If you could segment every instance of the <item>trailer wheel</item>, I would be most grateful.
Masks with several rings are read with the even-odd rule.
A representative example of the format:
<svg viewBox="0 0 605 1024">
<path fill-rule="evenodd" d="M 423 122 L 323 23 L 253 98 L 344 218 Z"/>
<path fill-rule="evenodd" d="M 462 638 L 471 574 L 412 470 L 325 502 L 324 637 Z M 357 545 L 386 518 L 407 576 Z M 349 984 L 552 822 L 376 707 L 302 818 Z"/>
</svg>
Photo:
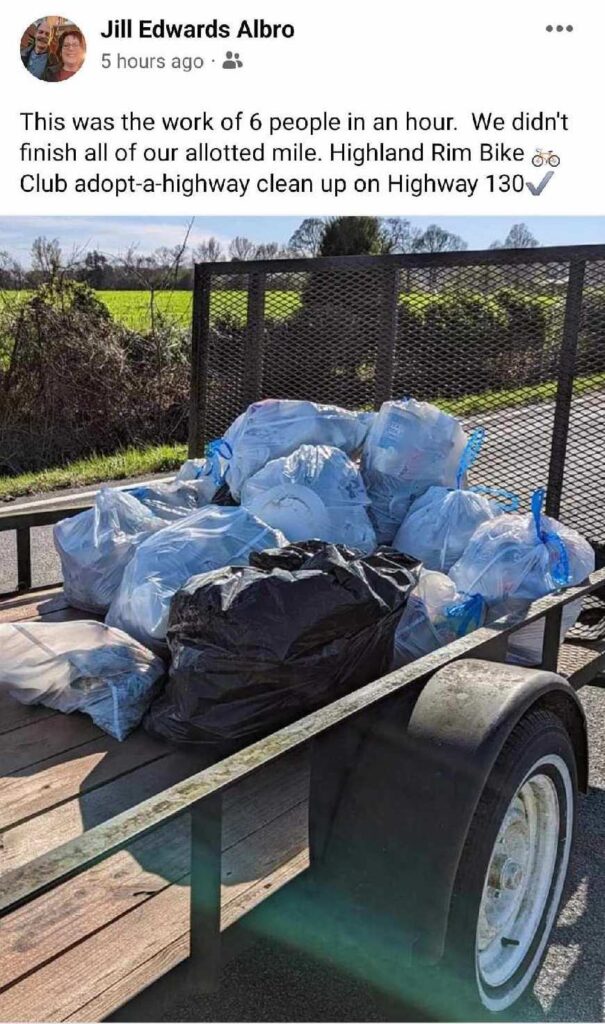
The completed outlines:
<svg viewBox="0 0 605 1024">
<path fill-rule="evenodd" d="M 559 717 L 547 710 L 529 711 L 512 732 L 502 750 L 481 797 L 469 831 L 457 875 L 448 925 L 447 962 L 461 980 L 471 1001 L 495 1013 L 506 1009 L 519 999 L 531 983 L 541 963 L 558 910 L 566 878 L 574 830 L 577 796 L 577 774 L 574 750 L 569 736 Z"/>
</svg>

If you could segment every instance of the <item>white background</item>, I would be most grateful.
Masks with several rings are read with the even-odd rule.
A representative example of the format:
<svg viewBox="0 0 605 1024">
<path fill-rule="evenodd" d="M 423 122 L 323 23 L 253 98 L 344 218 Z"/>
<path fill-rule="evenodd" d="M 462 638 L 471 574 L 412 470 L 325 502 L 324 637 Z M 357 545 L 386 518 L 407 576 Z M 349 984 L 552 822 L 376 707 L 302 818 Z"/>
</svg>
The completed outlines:
<svg viewBox="0 0 605 1024">
<path fill-rule="evenodd" d="M 147 0 L 93 4 L 88 0 L 65 0 L 65 8 L 50 9 L 28 1 L 3 7 L 0 71 L 2 77 L 0 214 L 289 214 L 368 213 L 401 215 L 436 214 L 599 214 L 605 212 L 602 194 L 604 144 L 602 108 L 605 14 L 595 0 L 476 2 L 377 0 L 363 4 L 333 0 L 321 4 L 263 0 L 209 2 Z M 567 133 L 489 133 L 484 139 L 525 146 L 530 157 L 537 145 L 559 152 L 562 164 L 540 197 L 524 193 L 429 196 L 418 199 L 399 194 L 359 195 L 351 191 L 337 201 L 326 193 L 262 195 L 251 189 L 244 199 L 231 196 L 114 196 L 25 194 L 18 187 L 23 171 L 80 175 L 130 173 L 126 165 L 19 165 L 18 148 L 22 141 L 95 142 L 66 131 L 54 135 L 25 133 L 18 114 L 24 110 L 69 115 L 76 112 L 118 115 L 129 108 L 143 115 L 250 112 L 313 115 L 324 110 L 344 116 L 349 109 L 362 114 L 456 114 L 461 126 L 453 141 L 460 146 L 480 141 L 468 123 L 469 110 L 489 110 L 511 117 L 521 111 L 568 112 L 571 126 Z M 66 16 L 78 23 L 88 39 L 88 61 L 76 77 L 59 85 L 40 82 L 27 73 L 19 60 L 19 38 L 31 19 L 54 13 Z M 295 24 L 294 40 L 101 40 L 108 19 L 123 17 L 203 22 L 215 17 L 236 27 L 243 18 Z M 142 55 L 202 54 L 208 63 L 202 71 L 103 71 L 99 64 L 102 52 Z M 519 170 L 518 165 L 423 165 L 390 166 L 388 171 L 462 176 Z M 187 164 L 173 169 L 188 174 L 260 174 L 258 167 Z M 220 69 L 226 49 L 238 49 L 246 66 L 234 73 Z M 213 137 L 207 141 L 259 144 L 257 133 Z M 539 183 L 543 172 L 532 169 L 529 158 L 521 169 L 529 180 Z M 574 32 L 546 33 L 548 23 L 574 24 Z M 415 144 L 417 137 L 402 134 L 382 140 L 391 144 Z M 114 133 L 104 138 L 115 145 L 133 140 Z M 156 175 L 165 167 L 156 165 L 136 172 Z M 157 133 L 148 143 L 176 142 Z M 351 179 L 364 172 L 348 167 Z M 193 144 L 199 137 L 177 140 Z M 421 135 L 440 142 L 440 135 Z M 342 164 L 331 173 L 343 174 Z"/>
</svg>

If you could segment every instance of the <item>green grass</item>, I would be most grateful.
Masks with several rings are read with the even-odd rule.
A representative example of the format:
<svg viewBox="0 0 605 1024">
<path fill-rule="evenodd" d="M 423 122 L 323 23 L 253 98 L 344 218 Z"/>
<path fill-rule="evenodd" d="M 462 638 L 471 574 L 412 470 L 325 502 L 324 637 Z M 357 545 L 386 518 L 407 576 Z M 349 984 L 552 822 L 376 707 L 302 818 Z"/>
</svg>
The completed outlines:
<svg viewBox="0 0 605 1024">
<path fill-rule="evenodd" d="M 489 391 L 478 394 L 465 396 L 454 400 L 436 398 L 433 402 L 445 411 L 458 416 L 467 416 L 474 413 L 495 411 L 505 408 L 521 407 L 544 401 L 552 401 L 556 398 L 557 381 L 507 390 Z M 574 398 L 593 391 L 605 390 L 605 373 L 575 378 L 574 387 Z"/>
<path fill-rule="evenodd" d="M 148 291 L 101 290 L 96 293 L 107 307 L 113 318 L 133 330 L 147 330 L 151 324 L 150 296 Z M 187 328 L 191 325 L 192 309 L 192 293 L 188 291 L 168 291 L 155 293 L 155 308 L 162 315 Z M 247 303 L 247 293 L 243 290 L 213 291 L 211 298 L 211 321 L 229 316 L 242 325 L 246 323 Z M 278 290 L 266 292 L 265 315 L 268 320 L 286 320 L 302 306 L 300 292 Z M 0 301 L 22 301 L 33 295 L 31 291 L 17 292 L 0 292 Z"/>
<path fill-rule="evenodd" d="M 135 449 L 128 449 L 113 455 L 103 456 L 93 456 L 73 462 L 67 466 L 12 476 L 0 476 L 0 502 L 34 494 L 41 494 L 65 488 L 87 486 L 110 480 L 120 480 L 176 470 L 187 457 L 187 445 L 177 444 Z"/>
</svg>

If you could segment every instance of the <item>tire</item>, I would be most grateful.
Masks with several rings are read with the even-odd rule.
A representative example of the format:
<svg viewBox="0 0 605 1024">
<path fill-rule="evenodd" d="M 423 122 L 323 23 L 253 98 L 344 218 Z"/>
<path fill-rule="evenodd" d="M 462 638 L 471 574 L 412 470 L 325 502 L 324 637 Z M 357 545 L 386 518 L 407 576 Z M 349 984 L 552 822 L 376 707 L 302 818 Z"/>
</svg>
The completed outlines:
<svg viewBox="0 0 605 1024">
<path fill-rule="evenodd" d="M 457 873 L 449 918 L 446 961 L 447 976 L 460 981 L 462 1019 L 468 1019 L 474 1011 L 498 1013 L 507 1009 L 525 993 L 540 966 L 563 894 L 574 833 L 577 798 L 577 771 L 574 750 L 568 732 L 555 714 L 539 709 L 528 713 L 512 732 L 502 750 L 481 797 L 470 828 Z"/>
<path fill-rule="evenodd" d="M 551 167 L 555 167 L 559 166 L 560 162 L 560 158 L 558 156 L 554 155 L 549 158 L 548 162 Z"/>
<path fill-rule="evenodd" d="M 541 167 L 543 164 L 543 158 L 539 156 L 534 156 L 532 159 L 532 163 L 534 167 Z"/>
</svg>

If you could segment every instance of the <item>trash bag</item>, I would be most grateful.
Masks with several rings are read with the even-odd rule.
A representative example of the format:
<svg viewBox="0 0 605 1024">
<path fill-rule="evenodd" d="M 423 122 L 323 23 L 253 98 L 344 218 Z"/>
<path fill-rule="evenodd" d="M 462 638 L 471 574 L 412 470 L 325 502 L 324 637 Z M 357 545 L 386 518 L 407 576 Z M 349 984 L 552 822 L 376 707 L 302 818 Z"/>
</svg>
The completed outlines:
<svg viewBox="0 0 605 1024">
<path fill-rule="evenodd" d="M 165 526 L 165 521 L 157 517 L 130 493 L 104 486 L 97 495 L 94 507 L 57 523 L 54 528 L 54 543 L 61 560 L 65 596 L 71 605 L 96 614 L 105 614 L 120 583 L 123 572 L 135 549 L 142 541 Z"/>
<path fill-rule="evenodd" d="M 331 445 L 351 454 L 360 449 L 366 435 L 371 417 L 366 413 L 358 413 L 330 405 L 323 405 L 307 401 L 271 399 L 252 404 L 231 424 L 221 442 L 225 451 L 231 450 L 224 476 L 233 496 L 239 499 L 244 482 L 271 460 L 290 454 L 303 444 Z"/>
<path fill-rule="evenodd" d="M 424 494 L 432 484 L 450 488 L 455 486 L 461 457 L 469 438 L 456 418 L 427 403 L 409 399 L 399 401 L 390 401 L 383 404 L 369 431 L 363 447 L 362 473 L 371 502 L 370 513 L 379 543 L 391 544 L 414 499 Z"/>
<path fill-rule="evenodd" d="M 250 551 L 279 546 L 286 543 L 285 538 L 243 508 L 220 508 L 210 504 L 188 517 L 170 524 L 138 548 L 124 575 L 106 618 L 108 624 L 124 630 L 159 653 L 163 653 L 170 604 L 173 594 L 193 575 L 210 571 L 226 565 L 246 564 Z"/>
<path fill-rule="evenodd" d="M 131 494 L 155 515 L 167 521 L 173 521 L 180 518 L 184 518 L 199 508 L 211 502 L 216 487 L 208 477 L 200 477 L 189 481 L 177 480 L 166 483 L 155 483 L 128 489 L 128 493 Z"/>
<path fill-rule="evenodd" d="M 272 460 L 244 483 L 241 494 L 241 504 L 269 525 L 281 531 L 289 541 L 294 542 L 315 538 L 344 545 L 368 553 L 376 547 L 376 537 L 366 510 L 369 501 L 361 475 L 357 467 L 342 450 L 329 446 L 302 445 L 290 455 Z"/>
<path fill-rule="evenodd" d="M 207 455 L 203 458 L 186 460 L 179 469 L 176 480 L 192 481 L 190 480 L 204 481 L 204 493 L 208 495 L 207 501 L 211 501 L 215 492 L 219 489 L 223 481 L 228 460 L 231 456 L 232 452 L 231 446 L 222 439 L 218 439 L 210 442 L 207 447 Z"/>
<path fill-rule="evenodd" d="M 461 592 L 480 593 L 488 604 L 490 621 L 517 610 L 527 608 L 531 602 L 563 587 L 578 585 L 594 570 L 595 556 L 591 545 L 575 531 L 541 513 L 545 492 L 540 489 L 533 493 L 531 504 L 532 512 L 525 515 L 501 515 L 480 525 L 472 536 L 463 555 L 450 570 L 450 575 Z M 508 660 L 518 664 L 534 665 L 541 663 L 544 622 L 538 622 L 516 632 L 509 639 Z M 563 607 L 561 639 L 575 622 L 581 609 L 581 600 Z"/>
<path fill-rule="evenodd" d="M 467 472 L 474 463 L 481 449 L 485 434 L 484 428 L 477 428 L 472 434 L 462 455 L 458 469 L 455 489 L 439 486 L 432 486 L 422 495 L 414 500 L 393 541 L 393 546 L 418 558 L 427 570 L 437 570 L 445 574 L 462 555 L 475 529 L 483 522 L 494 517 L 506 508 L 502 498 L 506 492 L 508 498 L 508 510 L 517 510 L 518 498 L 509 492 L 498 491 L 501 500 L 492 502 L 485 495 L 461 487 Z"/>
<path fill-rule="evenodd" d="M 395 633 L 395 654 L 394 667 L 400 667 L 435 650 L 469 633 L 484 624 L 487 608 L 485 600 L 479 594 L 465 595 L 459 593 L 453 581 L 442 572 L 422 570 L 418 584 L 410 596 Z"/>
<path fill-rule="evenodd" d="M 41 704 L 62 712 L 80 711 L 90 716 L 96 725 L 118 740 L 123 740 L 140 722 L 149 705 L 162 687 L 166 670 L 162 661 L 126 634 L 97 621 L 72 621 L 53 623 L 31 622 L 0 625 L 0 648 L 2 652 L 0 667 L 0 693 L 4 692 L 24 704 Z"/>
<path fill-rule="evenodd" d="M 152 734 L 177 742 L 197 745 L 222 756 L 263 736 L 391 670 L 394 631 L 409 594 L 417 580 L 418 562 L 390 549 L 381 549 L 366 558 L 343 546 L 314 540 L 250 556 L 250 567 L 228 567 L 190 579 L 173 599 L 168 634 L 171 656 L 170 680 L 165 693 L 151 706 L 144 725 Z"/>
</svg>

